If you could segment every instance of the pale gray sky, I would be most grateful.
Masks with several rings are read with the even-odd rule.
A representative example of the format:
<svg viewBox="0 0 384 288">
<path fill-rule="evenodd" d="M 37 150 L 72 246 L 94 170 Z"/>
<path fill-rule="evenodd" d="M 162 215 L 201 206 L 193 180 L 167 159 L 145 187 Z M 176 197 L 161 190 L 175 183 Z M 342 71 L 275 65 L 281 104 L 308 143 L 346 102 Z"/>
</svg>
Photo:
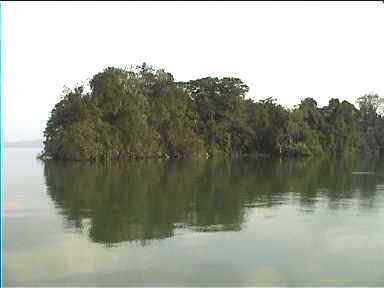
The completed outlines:
<svg viewBox="0 0 384 288">
<path fill-rule="evenodd" d="M 258 99 L 270 96 L 277 98 L 280 103 L 290 106 L 299 102 L 302 97 L 313 97 L 322 105 L 327 104 L 329 97 L 338 97 L 355 103 L 357 97 L 370 92 L 376 92 L 384 97 L 384 3 L 374 2 L 326 3 L 303 3 L 198 2 L 192 3 L 156 2 L 96 2 L 92 3 L 2 2 L 2 30 L 5 60 L 4 74 L 5 112 L 5 141 L 40 139 L 50 111 L 58 99 L 64 87 L 87 81 L 91 76 L 109 65 L 121 66 L 145 62 L 164 68 L 173 74 L 178 81 L 207 76 L 236 76 L 242 78 L 250 87 L 249 96 Z"/>
</svg>

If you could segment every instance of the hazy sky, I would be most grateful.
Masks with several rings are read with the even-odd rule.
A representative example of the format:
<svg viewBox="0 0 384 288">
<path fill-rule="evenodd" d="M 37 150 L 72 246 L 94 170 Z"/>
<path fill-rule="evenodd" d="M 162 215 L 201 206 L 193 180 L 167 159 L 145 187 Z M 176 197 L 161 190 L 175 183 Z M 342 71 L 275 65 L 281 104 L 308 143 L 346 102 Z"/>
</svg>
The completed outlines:
<svg viewBox="0 0 384 288">
<path fill-rule="evenodd" d="M 355 103 L 356 97 L 373 91 L 384 96 L 384 3 L 377 2 L 324 3 L 301 3 L 198 2 L 194 3 L 178 2 L 142 2 L 88 3 L 2 2 L 2 30 L 5 61 L 4 74 L 5 112 L 5 141 L 31 140 L 41 138 L 50 111 L 61 95 L 64 85 L 71 87 L 77 83 L 86 82 L 94 74 L 111 65 L 127 65 L 145 62 L 166 69 L 179 81 L 208 76 L 234 76 L 242 78 L 250 87 L 249 96 L 258 99 L 271 96 L 286 106 L 296 104 L 304 97 L 314 97 L 320 105 L 325 105 L 330 97 L 338 97 Z"/>
</svg>

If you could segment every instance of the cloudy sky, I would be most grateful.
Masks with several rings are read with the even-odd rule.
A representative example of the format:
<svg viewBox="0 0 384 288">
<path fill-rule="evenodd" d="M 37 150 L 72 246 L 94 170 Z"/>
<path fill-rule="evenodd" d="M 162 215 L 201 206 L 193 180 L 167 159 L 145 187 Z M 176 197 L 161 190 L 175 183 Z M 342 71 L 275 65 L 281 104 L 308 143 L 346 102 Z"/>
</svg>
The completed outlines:
<svg viewBox="0 0 384 288">
<path fill-rule="evenodd" d="M 121 66 L 146 62 L 170 71 L 178 81 L 208 76 L 234 76 L 242 78 L 250 87 L 249 97 L 260 99 L 271 96 L 277 98 L 280 103 L 289 107 L 297 103 L 304 97 L 314 97 L 320 105 L 326 105 L 330 97 L 338 97 L 354 103 L 357 97 L 374 91 L 384 97 L 384 3 L 374 2 L 326 3 L 304 3 L 194 2 L 165 2 L 161 3 L 149 2 L 98 2 L 90 3 L 2 2 L 2 33 L 4 62 L 5 128 L 5 141 L 33 140 L 41 138 L 50 111 L 59 98 L 64 86 L 71 87 L 77 83 L 86 83 L 92 75 L 111 65 Z"/>
</svg>

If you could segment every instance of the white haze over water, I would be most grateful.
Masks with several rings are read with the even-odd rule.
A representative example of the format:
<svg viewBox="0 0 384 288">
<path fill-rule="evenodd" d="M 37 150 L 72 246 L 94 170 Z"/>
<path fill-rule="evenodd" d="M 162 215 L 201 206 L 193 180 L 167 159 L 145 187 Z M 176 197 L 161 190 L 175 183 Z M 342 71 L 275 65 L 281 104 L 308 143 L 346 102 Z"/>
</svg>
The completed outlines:
<svg viewBox="0 0 384 288">
<path fill-rule="evenodd" d="M 356 98 L 367 93 L 374 92 L 384 96 L 384 3 L 378 2 L 315 3 L 295 2 L 290 3 L 232 2 L 141 2 L 65 2 L 2 2 L 2 30 L 5 61 L 4 73 L 5 115 L 5 141 L 12 141 L 40 139 L 50 112 L 60 96 L 64 86 L 69 86 L 88 81 L 92 75 L 111 65 L 122 66 L 146 62 L 167 70 L 178 80 L 186 80 L 208 76 L 233 76 L 242 78 L 250 87 L 249 97 L 257 99 L 273 96 L 283 105 L 290 107 L 305 97 L 313 97 L 321 105 L 326 105 L 332 96 L 355 103 Z"/>
</svg>

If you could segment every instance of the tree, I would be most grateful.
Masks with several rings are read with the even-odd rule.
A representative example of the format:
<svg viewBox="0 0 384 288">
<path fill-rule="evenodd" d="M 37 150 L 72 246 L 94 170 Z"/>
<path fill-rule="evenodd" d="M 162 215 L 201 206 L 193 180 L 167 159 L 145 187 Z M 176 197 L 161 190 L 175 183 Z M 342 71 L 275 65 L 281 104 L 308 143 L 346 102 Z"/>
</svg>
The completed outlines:
<svg viewBox="0 0 384 288">
<path fill-rule="evenodd" d="M 334 98 L 330 99 L 327 106 L 319 107 L 314 98 L 305 98 L 292 109 L 286 109 L 272 97 L 257 101 L 245 98 L 250 88 L 240 79 L 231 77 L 209 77 L 183 82 L 176 82 L 172 74 L 162 69 L 157 69 L 144 63 L 140 66 L 128 69 L 109 67 L 94 75 L 89 83 L 90 92 L 86 93 L 83 86 L 65 90 L 60 100 L 52 110 L 44 134 L 45 139 L 43 155 L 51 158 L 63 160 L 113 160 L 159 158 L 185 158 L 215 156 L 219 154 L 234 157 L 252 154 L 266 154 L 280 156 L 311 156 L 325 153 L 339 156 L 349 153 L 363 152 L 369 154 L 377 154 L 384 145 L 384 120 L 381 115 L 384 100 L 376 94 L 365 95 L 356 99 L 360 109 L 355 108 L 351 103 Z"/>
<path fill-rule="evenodd" d="M 360 126 L 363 136 L 361 140 L 362 142 L 362 148 L 366 153 L 371 154 L 378 154 L 384 142 L 383 139 L 382 126 L 381 115 L 383 107 L 384 99 L 376 94 L 368 94 L 356 99 L 359 106 L 361 115 Z"/>
</svg>

